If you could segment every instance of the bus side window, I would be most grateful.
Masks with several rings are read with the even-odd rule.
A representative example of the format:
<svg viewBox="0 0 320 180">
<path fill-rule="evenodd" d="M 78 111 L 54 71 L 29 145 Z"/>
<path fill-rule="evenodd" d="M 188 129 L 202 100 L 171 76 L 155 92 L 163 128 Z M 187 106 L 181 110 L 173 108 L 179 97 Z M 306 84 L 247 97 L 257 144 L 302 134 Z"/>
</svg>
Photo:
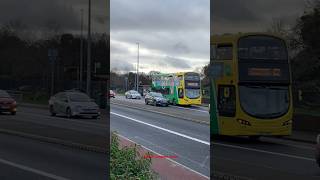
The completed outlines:
<svg viewBox="0 0 320 180">
<path fill-rule="evenodd" d="M 235 87 L 233 86 L 223 85 L 219 85 L 218 88 L 218 99 L 217 97 L 218 103 L 218 107 L 219 115 L 222 116 L 229 117 L 233 117 L 235 116 L 236 106 Z"/>
<path fill-rule="evenodd" d="M 233 48 L 232 44 L 220 44 L 222 45 L 217 45 L 216 49 L 215 50 L 215 59 L 218 60 L 232 60 L 233 58 Z"/>
</svg>

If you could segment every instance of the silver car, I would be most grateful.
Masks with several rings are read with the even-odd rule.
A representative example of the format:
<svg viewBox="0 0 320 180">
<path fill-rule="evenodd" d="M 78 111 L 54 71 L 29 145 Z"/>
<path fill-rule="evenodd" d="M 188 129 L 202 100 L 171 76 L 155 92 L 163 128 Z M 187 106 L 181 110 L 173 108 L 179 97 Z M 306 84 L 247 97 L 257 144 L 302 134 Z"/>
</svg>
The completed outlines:
<svg viewBox="0 0 320 180">
<path fill-rule="evenodd" d="M 129 90 L 131 91 L 128 91 L 125 93 L 125 97 L 128 99 L 141 99 L 141 97 L 140 93 L 134 90 Z"/>
<path fill-rule="evenodd" d="M 99 117 L 100 115 L 99 107 L 98 106 L 90 97 L 83 93 L 79 92 L 75 92 L 71 91 L 73 92 L 62 92 L 58 93 L 50 98 L 49 103 L 50 112 L 53 117 L 57 114 L 61 114 L 65 115 L 69 118 L 79 116 L 89 116 L 95 119 Z"/>
</svg>

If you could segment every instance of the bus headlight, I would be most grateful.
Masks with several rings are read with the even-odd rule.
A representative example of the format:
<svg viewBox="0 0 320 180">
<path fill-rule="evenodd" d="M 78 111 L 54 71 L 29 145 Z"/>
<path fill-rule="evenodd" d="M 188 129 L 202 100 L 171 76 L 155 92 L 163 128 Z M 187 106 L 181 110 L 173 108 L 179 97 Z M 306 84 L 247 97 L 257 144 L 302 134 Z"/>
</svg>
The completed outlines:
<svg viewBox="0 0 320 180">
<path fill-rule="evenodd" d="M 240 119 L 237 119 L 238 122 L 243 125 L 251 126 L 251 123 L 248 121 Z"/>
<path fill-rule="evenodd" d="M 283 121 L 282 126 L 287 126 L 292 124 L 292 120 L 289 120 L 284 122 Z"/>
</svg>

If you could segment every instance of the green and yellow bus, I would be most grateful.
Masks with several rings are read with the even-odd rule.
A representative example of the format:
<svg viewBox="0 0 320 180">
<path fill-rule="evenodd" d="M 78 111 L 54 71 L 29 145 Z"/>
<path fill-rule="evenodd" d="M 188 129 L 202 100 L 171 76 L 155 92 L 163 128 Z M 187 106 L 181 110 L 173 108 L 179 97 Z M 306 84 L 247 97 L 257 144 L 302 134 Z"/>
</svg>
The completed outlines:
<svg viewBox="0 0 320 180">
<path fill-rule="evenodd" d="M 284 39 L 278 36 L 266 33 L 241 33 L 237 34 L 210 36 L 211 52 L 209 74 L 211 74 L 211 94 L 216 94 L 211 98 L 210 103 L 217 106 L 211 106 L 210 112 L 211 134 L 214 135 L 247 136 L 255 138 L 261 136 L 283 136 L 291 134 L 293 108 L 291 86 L 291 75 L 287 47 Z"/>
<path fill-rule="evenodd" d="M 192 72 L 180 72 L 176 73 L 167 73 L 169 74 L 161 73 L 156 73 L 152 74 L 152 90 L 157 92 L 161 92 L 164 96 L 171 104 L 176 105 L 201 105 L 202 94 L 201 91 L 200 76 L 198 73 Z"/>
</svg>

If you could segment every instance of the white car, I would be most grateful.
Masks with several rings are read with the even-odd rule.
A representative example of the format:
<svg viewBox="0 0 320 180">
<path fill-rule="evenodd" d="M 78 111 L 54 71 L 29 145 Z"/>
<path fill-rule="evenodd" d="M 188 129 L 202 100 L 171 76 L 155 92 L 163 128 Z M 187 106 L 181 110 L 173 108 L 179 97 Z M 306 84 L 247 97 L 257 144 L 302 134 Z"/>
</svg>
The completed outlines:
<svg viewBox="0 0 320 180">
<path fill-rule="evenodd" d="M 63 114 L 67 116 L 69 118 L 79 116 L 89 116 L 95 119 L 99 117 L 100 115 L 100 111 L 98 106 L 90 97 L 83 93 L 74 91 L 69 91 L 71 92 L 62 92 L 58 93 L 50 98 L 49 103 L 49 107 L 51 115 L 54 116 L 57 114 Z"/>
<path fill-rule="evenodd" d="M 141 99 L 141 97 L 140 93 L 134 90 L 129 90 L 131 91 L 127 91 L 125 94 L 126 99 Z"/>
</svg>

